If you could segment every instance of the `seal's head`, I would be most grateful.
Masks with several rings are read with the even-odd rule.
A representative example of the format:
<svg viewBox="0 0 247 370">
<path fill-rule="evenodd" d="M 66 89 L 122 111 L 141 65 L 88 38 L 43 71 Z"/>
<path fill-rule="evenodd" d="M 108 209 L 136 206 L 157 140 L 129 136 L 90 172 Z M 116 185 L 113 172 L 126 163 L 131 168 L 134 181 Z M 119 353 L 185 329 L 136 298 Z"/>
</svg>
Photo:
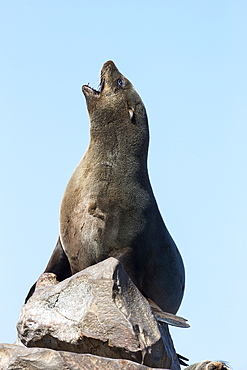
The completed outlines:
<svg viewBox="0 0 247 370">
<path fill-rule="evenodd" d="M 203 362 L 193 364 L 186 368 L 189 370 L 230 370 L 230 369 L 226 364 L 225 362 L 219 361 L 214 361 L 204 360 L 206 361 L 201 361 Z"/>
<path fill-rule="evenodd" d="M 104 140 L 113 142 L 129 135 L 128 143 L 135 143 L 135 148 L 147 152 L 149 138 L 148 129 L 148 125 L 145 107 L 139 95 L 129 80 L 124 76 L 120 72 L 112 61 L 108 61 L 103 66 L 101 70 L 100 86 L 98 91 L 87 85 L 82 86 L 82 90 L 85 96 L 91 123 L 91 139 L 96 138 L 98 142 L 100 137 Z M 126 145 L 127 150 L 129 145 Z"/>
</svg>

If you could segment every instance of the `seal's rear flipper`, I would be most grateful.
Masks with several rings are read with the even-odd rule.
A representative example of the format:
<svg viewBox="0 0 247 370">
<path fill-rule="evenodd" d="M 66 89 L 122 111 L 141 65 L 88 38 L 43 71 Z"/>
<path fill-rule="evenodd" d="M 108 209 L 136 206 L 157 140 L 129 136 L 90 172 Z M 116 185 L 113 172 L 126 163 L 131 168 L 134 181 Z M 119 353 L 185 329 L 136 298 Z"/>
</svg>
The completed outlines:
<svg viewBox="0 0 247 370">
<path fill-rule="evenodd" d="M 60 237 L 59 237 L 55 248 L 50 259 L 44 272 L 47 272 L 56 274 L 58 282 L 59 281 L 61 281 L 71 276 L 72 275 L 69 262 L 67 257 L 63 249 L 61 244 Z M 31 288 L 25 300 L 25 304 L 27 302 L 34 292 L 36 286 L 36 282 Z"/>
<path fill-rule="evenodd" d="M 153 313 L 158 322 L 165 323 L 169 325 L 176 326 L 176 327 L 189 328 L 190 326 L 187 322 L 188 320 L 176 315 L 169 313 L 165 312 L 162 310 L 160 308 L 157 304 L 150 299 L 149 298 L 145 298 L 147 299 L 149 303 Z"/>
<path fill-rule="evenodd" d="M 179 359 L 179 364 L 185 366 L 190 366 L 184 361 L 187 361 L 188 363 L 189 359 L 177 353 L 178 361 Z"/>
</svg>

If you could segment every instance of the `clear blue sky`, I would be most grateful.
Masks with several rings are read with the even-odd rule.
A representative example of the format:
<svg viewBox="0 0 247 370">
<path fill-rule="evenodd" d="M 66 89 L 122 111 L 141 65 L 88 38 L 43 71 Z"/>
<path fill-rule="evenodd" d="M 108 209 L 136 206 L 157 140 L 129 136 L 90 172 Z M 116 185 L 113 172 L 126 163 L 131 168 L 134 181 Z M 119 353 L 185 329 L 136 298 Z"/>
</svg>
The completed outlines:
<svg viewBox="0 0 247 370">
<path fill-rule="evenodd" d="M 82 1 L 42 0 L 24 1 L 2 0 L 0 4 L 1 111 L 0 153 L 1 157 L 0 228 L 1 257 L 0 282 L 1 305 L 0 322 L 0 342 L 13 343 L 16 338 L 15 326 L 27 291 L 43 270 L 51 254 L 57 239 L 59 206 L 66 185 L 73 170 L 87 148 L 89 137 L 89 123 L 81 85 L 89 82 L 97 88 L 99 70 L 105 61 L 112 59 L 123 73 L 131 80 L 142 97 L 148 112 L 151 137 L 149 156 L 149 171 L 152 184 L 162 215 L 183 256 L 186 268 L 186 292 L 179 314 L 187 318 L 191 325 L 190 329 L 171 329 L 176 351 L 190 358 L 190 363 L 210 359 L 226 360 L 236 370 L 246 370 L 246 334 L 247 276 L 246 261 L 247 229 L 247 179 L 246 170 L 247 148 L 247 80 L 246 76 L 247 58 L 247 1 L 212 0 L 190 1 L 163 0 L 157 1 Z"/>
</svg>

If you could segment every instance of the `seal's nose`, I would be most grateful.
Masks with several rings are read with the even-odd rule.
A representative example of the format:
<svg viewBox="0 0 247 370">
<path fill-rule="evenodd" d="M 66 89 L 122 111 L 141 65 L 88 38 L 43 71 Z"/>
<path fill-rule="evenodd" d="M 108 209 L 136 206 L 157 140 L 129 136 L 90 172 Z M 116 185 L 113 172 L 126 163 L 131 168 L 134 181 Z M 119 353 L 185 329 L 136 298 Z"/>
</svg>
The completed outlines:
<svg viewBox="0 0 247 370">
<path fill-rule="evenodd" d="M 102 65 L 101 74 L 101 78 L 109 76 L 111 76 L 115 73 L 117 72 L 119 75 L 120 73 L 113 61 L 109 60 L 110 61 L 105 62 L 103 66 Z"/>
</svg>

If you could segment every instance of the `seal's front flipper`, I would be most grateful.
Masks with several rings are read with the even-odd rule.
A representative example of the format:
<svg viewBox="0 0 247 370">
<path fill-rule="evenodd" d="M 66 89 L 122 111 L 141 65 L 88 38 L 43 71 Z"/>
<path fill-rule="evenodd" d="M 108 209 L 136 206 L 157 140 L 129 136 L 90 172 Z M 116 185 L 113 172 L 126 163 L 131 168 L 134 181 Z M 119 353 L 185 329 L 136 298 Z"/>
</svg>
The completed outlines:
<svg viewBox="0 0 247 370">
<path fill-rule="evenodd" d="M 26 295 L 25 301 L 25 305 L 29 299 L 33 294 L 36 286 L 36 283 L 34 284 L 33 285 L 30 289 L 27 296 Z"/>
<path fill-rule="evenodd" d="M 67 256 L 64 251 L 59 237 L 55 248 L 50 259 L 44 272 L 47 272 L 56 274 L 57 278 L 58 281 L 62 281 L 72 275 L 70 265 Z"/>
<path fill-rule="evenodd" d="M 60 236 L 50 259 L 44 272 L 47 272 L 56 274 L 58 282 L 59 281 L 61 281 L 71 276 L 72 275 L 69 262 L 67 257 L 61 245 Z M 33 294 L 36 286 L 36 282 L 31 288 L 25 300 L 25 304 Z"/>
</svg>

